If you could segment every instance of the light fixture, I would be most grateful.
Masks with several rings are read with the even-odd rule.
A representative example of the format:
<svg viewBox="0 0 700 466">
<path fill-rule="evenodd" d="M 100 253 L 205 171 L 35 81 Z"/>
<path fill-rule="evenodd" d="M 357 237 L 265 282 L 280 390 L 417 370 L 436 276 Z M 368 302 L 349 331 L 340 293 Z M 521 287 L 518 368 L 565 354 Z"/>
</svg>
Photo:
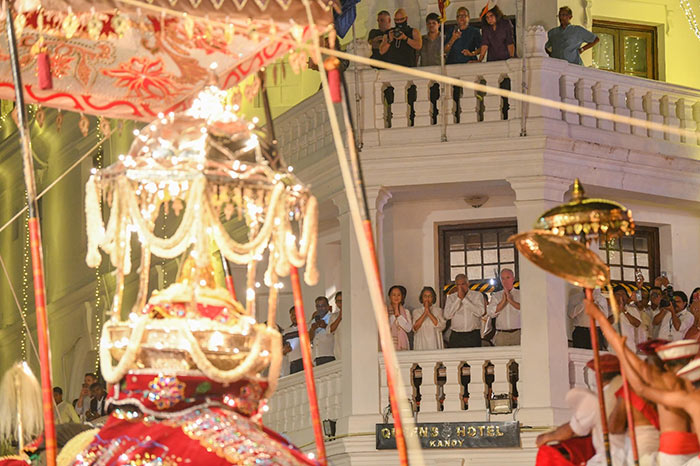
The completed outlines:
<svg viewBox="0 0 700 466">
<path fill-rule="evenodd" d="M 512 399 L 510 394 L 501 394 L 497 395 L 493 395 L 489 400 L 489 414 L 509 414 L 513 412 Z"/>
<path fill-rule="evenodd" d="M 489 196 L 485 195 L 477 195 L 473 196 L 464 198 L 465 202 L 470 205 L 474 208 L 479 208 L 485 204 L 489 199 Z"/>
<path fill-rule="evenodd" d="M 325 419 L 322 421 L 324 433 L 328 441 L 335 440 L 336 430 L 336 426 L 337 420 L 329 419 Z"/>
</svg>

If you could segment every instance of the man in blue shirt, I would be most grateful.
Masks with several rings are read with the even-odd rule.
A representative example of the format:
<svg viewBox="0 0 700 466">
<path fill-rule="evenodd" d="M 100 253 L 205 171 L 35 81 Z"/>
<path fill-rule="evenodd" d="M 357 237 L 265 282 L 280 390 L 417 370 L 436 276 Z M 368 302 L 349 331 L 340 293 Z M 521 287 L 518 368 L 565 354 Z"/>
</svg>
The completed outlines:
<svg viewBox="0 0 700 466">
<path fill-rule="evenodd" d="M 464 7 L 460 7 L 457 11 L 457 25 L 450 31 L 446 31 L 446 40 L 444 49 L 446 56 L 446 64 L 466 63 L 476 60 L 478 56 L 478 51 L 481 45 L 481 36 L 478 29 L 469 25 L 469 13 L 468 9 Z"/>
<path fill-rule="evenodd" d="M 564 6 L 559 9 L 558 17 L 560 22 L 560 26 L 552 29 L 548 33 L 548 40 L 544 48 L 549 52 L 551 57 L 565 60 L 573 64 L 583 65 L 580 54 L 596 45 L 600 39 L 593 33 L 578 25 L 571 25 L 570 23 L 573 16 L 572 11 L 569 7 Z M 582 46 L 585 42 L 586 46 Z"/>
</svg>

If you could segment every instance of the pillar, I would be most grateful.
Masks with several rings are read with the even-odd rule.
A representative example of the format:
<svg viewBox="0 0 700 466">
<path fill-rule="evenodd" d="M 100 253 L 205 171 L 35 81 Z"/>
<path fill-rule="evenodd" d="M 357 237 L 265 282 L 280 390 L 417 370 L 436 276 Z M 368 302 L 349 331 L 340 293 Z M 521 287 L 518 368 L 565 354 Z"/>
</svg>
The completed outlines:
<svg viewBox="0 0 700 466">
<path fill-rule="evenodd" d="M 566 283 L 561 279 L 540 269 L 520 254 L 519 263 L 519 275 L 521 286 L 521 321 L 522 329 L 521 344 L 522 358 L 520 368 L 519 396 L 520 405 L 519 420 L 527 425 L 556 425 L 566 420 L 567 413 L 564 398 L 569 388 L 568 357 L 568 345 L 566 329 Z M 531 230 L 538 217 L 547 210 L 562 202 L 564 193 L 568 190 L 571 180 L 546 176 L 539 176 L 508 178 L 508 182 L 516 193 L 515 205 L 519 232 Z"/>
<path fill-rule="evenodd" d="M 374 424 L 381 421 L 380 410 L 380 381 L 378 361 L 379 348 L 377 327 L 370 297 L 367 278 L 361 259 L 358 240 L 356 236 L 348 206 L 344 190 L 332 198 L 339 211 L 341 250 L 341 278 L 344 301 L 343 326 L 343 338 L 341 342 L 342 363 L 341 382 L 341 410 L 337 434 L 373 431 Z M 375 236 L 375 244 L 382 244 L 383 207 L 392 195 L 380 188 L 367 188 L 368 200 Z"/>
</svg>

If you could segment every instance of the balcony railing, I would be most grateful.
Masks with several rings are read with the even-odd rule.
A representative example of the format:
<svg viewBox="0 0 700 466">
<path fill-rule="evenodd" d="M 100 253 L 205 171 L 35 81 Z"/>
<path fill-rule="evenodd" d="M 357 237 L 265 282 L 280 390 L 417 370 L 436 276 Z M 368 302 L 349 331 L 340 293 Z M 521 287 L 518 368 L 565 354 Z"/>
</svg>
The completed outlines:
<svg viewBox="0 0 700 466">
<path fill-rule="evenodd" d="M 518 366 L 521 357 L 520 346 L 504 347 L 463 348 L 428 351 L 403 351 L 397 353 L 399 368 L 405 387 L 406 393 L 418 408 L 419 418 L 425 422 L 444 420 L 455 414 L 462 420 L 482 420 L 486 417 L 487 401 L 492 395 L 511 395 L 517 405 Z M 380 386 L 380 402 L 382 408 L 389 404 L 388 391 L 383 359 L 380 354 L 379 360 L 381 377 Z"/>
<path fill-rule="evenodd" d="M 696 134 L 682 137 L 668 132 L 654 131 L 569 112 L 523 104 L 513 99 L 507 101 L 498 96 L 478 93 L 468 89 L 456 94 L 452 86 L 443 86 L 444 99 L 430 94 L 435 82 L 385 70 L 365 69 L 347 72 L 350 92 L 357 90 L 357 100 L 352 104 L 357 129 L 364 148 L 406 146 L 407 142 L 424 144 L 441 142 L 442 117 L 447 113 L 447 141 L 456 141 L 517 137 L 525 127 L 529 136 L 567 137 L 632 150 L 696 158 L 700 140 L 700 90 L 570 64 L 563 61 L 546 57 L 525 58 L 525 79 L 528 93 L 553 100 L 660 123 L 692 131 Z M 283 152 L 287 160 L 297 163 L 327 155 L 334 150 L 321 93 L 317 93 L 279 118 L 276 122 Z M 497 62 L 446 66 L 446 75 L 467 81 L 483 83 L 496 87 L 508 85 L 514 91 L 521 91 L 523 79 L 523 58 Z M 425 71 L 440 73 L 439 67 L 424 67 Z"/>
<path fill-rule="evenodd" d="M 276 391 L 269 401 L 269 411 L 264 417 L 264 424 L 276 431 L 284 433 L 298 432 L 311 429 L 311 419 L 305 381 L 303 372 L 290 375 L 280 378 Z M 341 361 L 336 361 L 313 368 L 321 419 L 339 419 L 341 411 Z"/>
</svg>

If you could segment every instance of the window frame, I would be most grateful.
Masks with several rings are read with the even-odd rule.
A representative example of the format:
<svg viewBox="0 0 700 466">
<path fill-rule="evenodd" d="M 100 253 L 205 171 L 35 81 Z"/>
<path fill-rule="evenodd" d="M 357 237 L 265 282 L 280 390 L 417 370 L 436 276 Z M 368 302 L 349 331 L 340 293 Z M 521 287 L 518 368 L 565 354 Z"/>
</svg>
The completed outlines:
<svg viewBox="0 0 700 466">
<path fill-rule="evenodd" d="M 647 238 L 647 246 L 649 278 L 649 283 L 653 284 L 655 278 L 660 275 L 660 256 L 659 231 L 659 227 L 635 225 L 635 234 L 630 238 L 634 238 L 641 233 Z M 620 264 L 610 264 L 610 252 L 609 247 L 605 246 L 606 256 L 605 264 L 611 269 L 611 277 L 613 267 L 620 269 L 620 279 L 613 281 L 618 281 L 632 283 L 635 281 L 633 276 L 630 280 L 624 274 L 624 259 L 622 255 L 623 252 L 621 238 L 614 240 L 619 243 L 620 260 Z M 633 246 L 634 259 L 635 263 L 633 268 L 637 270 L 636 246 Z M 600 249 L 603 250 L 602 246 Z"/>
<path fill-rule="evenodd" d="M 445 295 L 442 291 L 442 287 L 448 283 L 452 283 L 451 276 L 451 263 L 448 239 L 448 235 L 455 232 L 460 231 L 464 234 L 477 232 L 482 233 L 486 231 L 501 230 L 507 228 L 512 229 L 518 232 L 517 218 L 485 222 L 459 223 L 437 224 L 438 244 L 438 278 L 439 282 L 438 286 L 439 292 L 440 305 L 444 307 L 445 299 Z M 519 276 L 519 253 L 513 244 L 514 253 L 513 264 L 516 281 Z M 483 276 L 483 237 L 481 244 L 482 260 L 480 264 L 482 268 L 482 278 Z M 499 252 L 497 266 L 500 272 L 501 264 Z M 497 245 L 496 250 L 500 249 L 500 241 L 497 234 Z M 465 274 L 466 272 L 467 263 L 465 256 Z M 465 244 L 465 255 L 467 250 Z"/>
<path fill-rule="evenodd" d="M 658 26 L 596 19 L 594 17 L 591 29 L 595 34 L 598 29 L 604 29 L 615 32 L 614 36 L 615 48 L 615 69 L 608 71 L 628 76 L 642 77 L 648 79 L 659 80 L 659 42 Z M 634 33 L 643 34 L 650 34 L 651 47 L 647 49 L 647 60 L 648 70 L 646 76 L 642 76 L 623 72 L 624 58 L 624 53 L 623 40 L 625 36 L 634 35 Z"/>
</svg>

